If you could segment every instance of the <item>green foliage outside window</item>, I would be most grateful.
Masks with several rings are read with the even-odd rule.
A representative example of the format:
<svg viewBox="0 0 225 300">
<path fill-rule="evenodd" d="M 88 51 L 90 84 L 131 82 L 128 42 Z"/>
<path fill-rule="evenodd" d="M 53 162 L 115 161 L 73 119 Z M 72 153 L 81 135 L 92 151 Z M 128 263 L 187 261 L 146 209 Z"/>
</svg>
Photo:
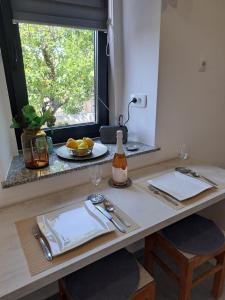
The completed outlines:
<svg viewBox="0 0 225 300">
<path fill-rule="evenodd" d="M 79 113 L 83 108 L 83 104 L 94 96 L 94 32 L 90 30 L 82 30 L 62 27 L 27 24 L 20 24 L 20 32 L 22 47 L 25 72 L 29 103 L 34 106 L 37 111 L 41 112 L 43 108 L 47 104 L 54 114 L 60 107 L 64 113 L 71 114 Z"/>
</svg>

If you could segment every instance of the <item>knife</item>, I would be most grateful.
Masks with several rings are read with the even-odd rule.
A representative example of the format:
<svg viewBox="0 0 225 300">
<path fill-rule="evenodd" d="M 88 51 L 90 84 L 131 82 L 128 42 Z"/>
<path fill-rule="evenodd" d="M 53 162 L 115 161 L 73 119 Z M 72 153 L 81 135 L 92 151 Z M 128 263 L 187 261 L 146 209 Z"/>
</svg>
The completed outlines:
<svg viewBox="0 0 225 300">
<path fill-rule="evenodd" d="M 95 205 L 95 208 L 99 210 L 106 218 L 112 222 L 117 229 L 123 233 L 126 233 L 126 229 L 121 225 L 112 217 L 110 213 L 108 213 L 105 209 L 98 205 Z"/>
</svg>

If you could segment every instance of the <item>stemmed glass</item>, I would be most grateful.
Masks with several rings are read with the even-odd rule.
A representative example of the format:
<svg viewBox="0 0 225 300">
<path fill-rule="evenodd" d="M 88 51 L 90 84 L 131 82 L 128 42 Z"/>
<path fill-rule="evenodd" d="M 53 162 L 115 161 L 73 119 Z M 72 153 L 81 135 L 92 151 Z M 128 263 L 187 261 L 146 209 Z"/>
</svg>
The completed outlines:
<svg viewBox="0 0 225 300">
<path fill-rule="evenodd" d="M 101 183 L 102 177 L 102 169 L 101 165 L 95 165 L 97 166 L 90 167 L 89 170 L 89 178 L 92 183 L 93 184 L 95 189 L 93 194 L 89 195 L 87 199 L 92 201 L 93 205 L 94 204 L 102 203 L 103 202 L 105 198 L 102 194 L 97 192 L 97 189 L 100 183 Z"/>
</svg>

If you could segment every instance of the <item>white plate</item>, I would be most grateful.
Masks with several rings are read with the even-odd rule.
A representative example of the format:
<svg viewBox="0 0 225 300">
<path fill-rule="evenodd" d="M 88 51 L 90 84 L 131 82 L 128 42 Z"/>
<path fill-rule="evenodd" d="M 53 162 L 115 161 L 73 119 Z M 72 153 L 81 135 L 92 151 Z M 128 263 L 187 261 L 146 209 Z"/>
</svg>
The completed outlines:
<svg viewBox="0 0 225 300">
<path fill-rule="evenodd" d="M 157 177 L 151 179 L 147 181 L 148 183 L 149 184 L 171 195 L 177 199 L 177 200 L 182 201 L 188 199 L 197 195 L 204 191 L 209 189 L 213 187 L 209 184 L 200 180 L 174 171 L 174 172 L 167 173 Z"/>
<path fill-rule="evenodd" d="M 93 205 L 90 201 L 86 201 L 78 205 L 76 204 L 72 206 L 68 207 L 42 215 L 37 217 L 37 223 L 42 233 L 48 241 L 53 256 L 56 256 L 81 245 L 92 239 L 99 236 L 110 232 L 115 230 L 113 224 L 98 211 Z"/>
</svg>

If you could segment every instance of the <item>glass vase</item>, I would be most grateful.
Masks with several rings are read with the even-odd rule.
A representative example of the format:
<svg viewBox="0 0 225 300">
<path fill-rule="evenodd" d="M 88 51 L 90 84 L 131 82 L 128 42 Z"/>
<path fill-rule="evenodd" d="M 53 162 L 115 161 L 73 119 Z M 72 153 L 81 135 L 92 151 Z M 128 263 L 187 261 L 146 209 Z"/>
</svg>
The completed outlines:
<svg viewBox="0 0 225 300">
<path fill-rule="evenodd" d="M 24 129 L 24 130 L 21 136 L 21 139 L 23 155 L 26 168 L 31 169 L 37 169 L 45 167 L 49 165 L 49 161 L 48 148 L 47 138 L 45 132 L 38 128 L 36 129 Z"/>
</svg>

